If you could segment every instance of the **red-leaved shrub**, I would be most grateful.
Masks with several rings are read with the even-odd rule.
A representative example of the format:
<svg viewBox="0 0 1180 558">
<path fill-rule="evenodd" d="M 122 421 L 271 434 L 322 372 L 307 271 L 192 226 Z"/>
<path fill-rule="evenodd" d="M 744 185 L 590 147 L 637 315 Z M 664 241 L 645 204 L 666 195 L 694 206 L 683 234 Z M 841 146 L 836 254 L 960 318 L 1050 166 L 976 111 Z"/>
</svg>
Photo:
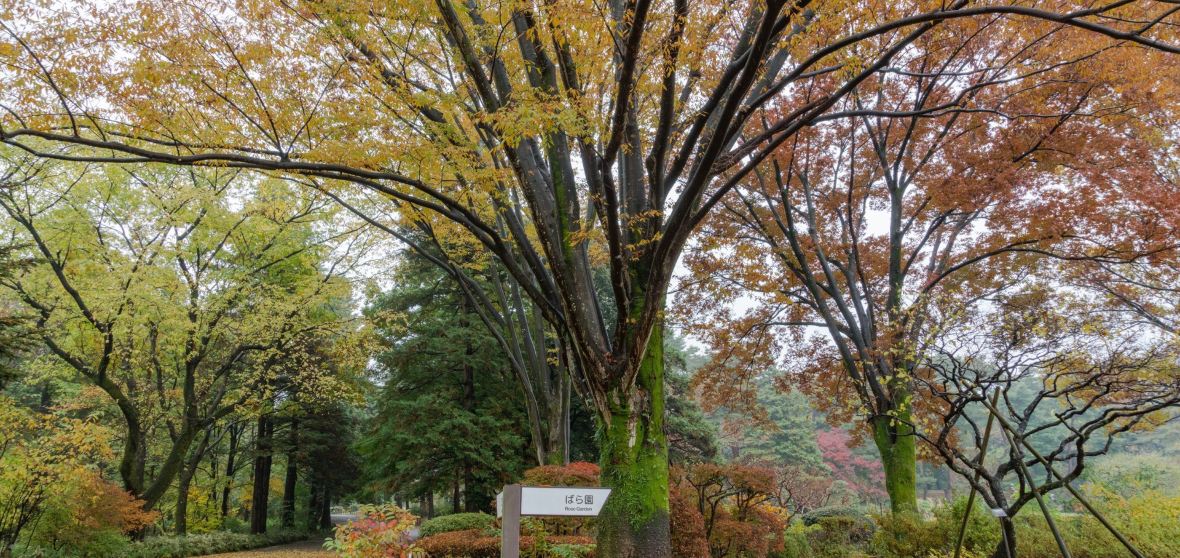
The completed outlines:
<svg viewBox="0 0 1180 558">
<path fill-rule="evenodd" d="M 598 465 L 587 462 L 573 462 L 565 466 L 555 465 L 548 465 L 536 467 L 525 471 L 523 478 L 523 484 L 534 486 L 569 486 L 590 487 L 599 485 L 601 472 Z"/>
<path fill-rule="evenodd" d="M 498 558 L 500 554 L 500 537 L 489 536 L 478 530 L 467 530 L 442 533 L 421 539 L 415 544 L 418 549 L 425 552 L 427 558 Z M 522 555 L 537 558 L 547 558 L 550 553 L 544 552 L 544 548 L 559 545 L 593 545 L 594 541 L 588 536 L 549 536 L 543 538 L 542 543 L 538 548 L 536 537 L 524 536 L 520 538 Z M 593 558 L 593 551 L 589 549 L 580 556 L 584 558 Z"/>
</svg>

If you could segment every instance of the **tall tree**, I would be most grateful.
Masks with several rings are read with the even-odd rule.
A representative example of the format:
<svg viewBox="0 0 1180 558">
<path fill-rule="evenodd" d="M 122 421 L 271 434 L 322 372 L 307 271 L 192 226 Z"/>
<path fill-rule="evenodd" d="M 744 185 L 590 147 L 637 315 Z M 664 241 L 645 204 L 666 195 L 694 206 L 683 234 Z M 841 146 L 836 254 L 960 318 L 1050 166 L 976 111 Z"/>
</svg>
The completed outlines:
<svg viewBox="0 0 1180 558">
<path fill-rule="evenodd" d="M 325 319 L 317 306 L 347 297 L 350 287 L 343 279 L 364 239 L 357 238 L 329 258 L 332 235 L 312 232 L 310 221 L 327 217 L 331 204 L 304 196 L 285 183 L 236 181 L 235 172 L 194 172 L 172 168 L 127 167 L 106 172 L 4 159 L 3 163 L 22 169 L 19 181 L 8 184 L 0 196 L 0 208 L 7 216 L 6 227 L 29 244 L 25 253 L 34 263 L 2 283 L 36 317 L 37 340 L 61 364 L 100 389 L 118 409 L 123 435 L 119 473 L 126 488 L 153 508 L 175 480 L 194 443 L 208 429 L 243 406 L 264 399 L 280 356 L 295 349 L 306 336 L 349 331 L 349 319 Z M 308 369 L 301 379 L 311 390 L 340 388 L 335 379 Z M 149 466 L 149 444 L 162 442 L 163 462 Z M 281 273 L 285 279 L 281 289 L 267 281 L 267 275 Z"/>
<path fill-rule="evenodd" d="M 521 394 L 514 387 L 506 356 L 466 302 L 459 286 L 427 259 L 407 253 L 394 273 L 396 287 L 376 298 L 367 312 L 382 339 L 384 350 L 376 357 L 378 384 L 382 385 L 372 426 L 359 445 L 369 479 L 377 490 L 410 499 L 452 490 L 456 510 L 462 502 L 469 511 L 490 509 L 497 488 L 518 478 L 523 469 L 522 452 L 527 429 Z"/>
<path fill-rule="evenodd" d="M 150 160 L 182 165 L 216 165 L 314 177 L 336 191 L 344 182 L 370 189 L 414 219 L 439 220 L 495 256 L 557 331 L 569 337 L 580 386 L 601 421 L 603 480 L 616 489 L 600 517 L 599 553 L 605 557 L 668 557 L 667 441 L 664 437 L 663 315 L 669 281 L 689 235 L 727 193 L 804 128 L 816 122 L 868 78 L 891 68 L 891 61 L 925 35 L 952 42 L 986 23 L 986 35 L 1006 42 L 1059 27 L 1056 37 L 1080 48 L 1156 49 L 1175 53 L 1172 5 L 1132 1 L 1079 9 L 1067 4 L 973 6 L 960 2 L 854 3 L 812 8 L 806 0 L 718 2 L 701 5 L 643 0 L 456 3 L 452 1 L 373 3 L 253 0 L 230 7 L 211 0 L 181 3 L 143 0 L 114 8 L 99 1 L 89 7 L 103 17 L 85 17 L 86 6 L 60 10 L 25 1 L 5 11 L 3 60 L 14 76 L 2 99 L 6 107 L 0 139 L 42 155 L 113 162 Z M 782 110 L 762 111 L 782 94 L 805 89 L 815 94 Z M 602 297 L 592 285 L 595 264 L 609 268 L 610 290 Z M 747 123 L 765 118 L 765 131 L 746 136 Z M 1047 67 L 1065 61 L 1055 55 L 1040 62 Z"/>
<path fill-rule="evenodd" d="M 965 39 L 946 44 L 929 34 L 836 105 L 849 118 L 822 122 L 797 134 L 777 151 L 771 163 L 754 171 L 709 221 L 699 251 L 688 259 L 694 273 L 683 313 L 698 324 L 719 355 L 706 372 L 705 393 L 718 402 L 749 400 L 754 377 L 776 363 L 788 370 L 782 380 L 814 396 L 836 423 L 856 417 L 880 453 L 893 510 L 916 510 L 917 427 L 928 424 L 921 401 L 914 400 L 912 380 L 931 336 L 934 316 L 973 306 L 1048 260 L 1100 262 L 1117 268 L 1177 250 L 1178 220 L 1170 208 L 1180 199 L 1180 187 L 1161 178 L 1160 162 L 1171 143 L 1159 139 L 1174 123 L 1176 89 L 1140 93 L 1123 72 L 1127 53 L 1117 49 L 1093 51 L 1062 40 L 1060 27 L 1048 26 L 1006 41 L 990 32 L 1002 20 L 983 20 L 968 28 Z M 815 93 L 802 88 L 789 95 L 808 101 Z M 768 133 L 764 123 L 748 133 Z M 1174 80 L 1174 68 L 1158 68 Z M 1047 58 L 1063 61 L 1055 65 L 1041 64 Z M 733 313 L 735 300 L 747 311 Z"/>
</svg>

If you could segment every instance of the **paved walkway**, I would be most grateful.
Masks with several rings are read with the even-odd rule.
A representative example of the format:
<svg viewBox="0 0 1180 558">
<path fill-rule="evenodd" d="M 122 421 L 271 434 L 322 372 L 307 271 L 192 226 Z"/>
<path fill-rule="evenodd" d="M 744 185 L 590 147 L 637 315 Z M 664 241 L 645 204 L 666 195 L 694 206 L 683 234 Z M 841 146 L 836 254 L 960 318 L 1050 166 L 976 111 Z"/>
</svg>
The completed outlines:
<svg viewBox="0 0 1180 558">
<path fill-rule="evenodd" d="M 301 542 L 269 547 L 247 551 L 211 555 L 206 558 L 336 558 L 336 554 L 323 549 L 321 540 L 310 540 Z"/>
</svg>

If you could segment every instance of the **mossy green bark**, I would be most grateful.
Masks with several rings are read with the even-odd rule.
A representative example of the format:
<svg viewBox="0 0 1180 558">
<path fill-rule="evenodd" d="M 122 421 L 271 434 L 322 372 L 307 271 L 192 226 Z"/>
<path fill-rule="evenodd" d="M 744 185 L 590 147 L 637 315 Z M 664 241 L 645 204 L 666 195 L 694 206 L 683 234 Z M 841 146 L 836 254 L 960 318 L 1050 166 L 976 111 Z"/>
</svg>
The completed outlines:
<svg viewBox="0 0 1180 558">
<path fill-rule="evenodd" d="M 613 489 L 598 519 L 599 528 L 596 555 L 600 558 L 667 558 L 671 556 L 669 532 L 668 446 L 664 430 L 664 379 L 662 326 L 658 326 L 650 337 L 634 388 L 627 394 L 613 394 L 610 421 L 600 425 L 600 442 L 603 484 Z"/>
<path fill-rule="evenodd" d="M 880 416 L 872 420 L 873 437 L 881 457 L 885 475 L 886 489 L 890 499 L 891 510 L 894 514 L 909 513 L 917 514 L 916 463 L 917 459 L 916 438 L 912 429 L 909 410 L 897 411 L 894 416 Z"/>
</svg>

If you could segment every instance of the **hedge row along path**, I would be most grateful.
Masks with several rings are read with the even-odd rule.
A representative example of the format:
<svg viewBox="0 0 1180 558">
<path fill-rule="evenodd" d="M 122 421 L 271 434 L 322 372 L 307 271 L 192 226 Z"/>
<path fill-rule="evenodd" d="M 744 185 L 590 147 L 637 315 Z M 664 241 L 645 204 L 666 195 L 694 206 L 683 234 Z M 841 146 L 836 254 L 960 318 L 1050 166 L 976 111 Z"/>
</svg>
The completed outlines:
<svg viewBox="0 0 1180 558">
<path fill-rule="evenodd" d="M 268 547 L 246 551 L 211 555 L 205 558 L 329 558 L 336 558 L 335 554 L 324 549 L 321 540 L 312 539 L 300 542 Z"/>
</svg>

